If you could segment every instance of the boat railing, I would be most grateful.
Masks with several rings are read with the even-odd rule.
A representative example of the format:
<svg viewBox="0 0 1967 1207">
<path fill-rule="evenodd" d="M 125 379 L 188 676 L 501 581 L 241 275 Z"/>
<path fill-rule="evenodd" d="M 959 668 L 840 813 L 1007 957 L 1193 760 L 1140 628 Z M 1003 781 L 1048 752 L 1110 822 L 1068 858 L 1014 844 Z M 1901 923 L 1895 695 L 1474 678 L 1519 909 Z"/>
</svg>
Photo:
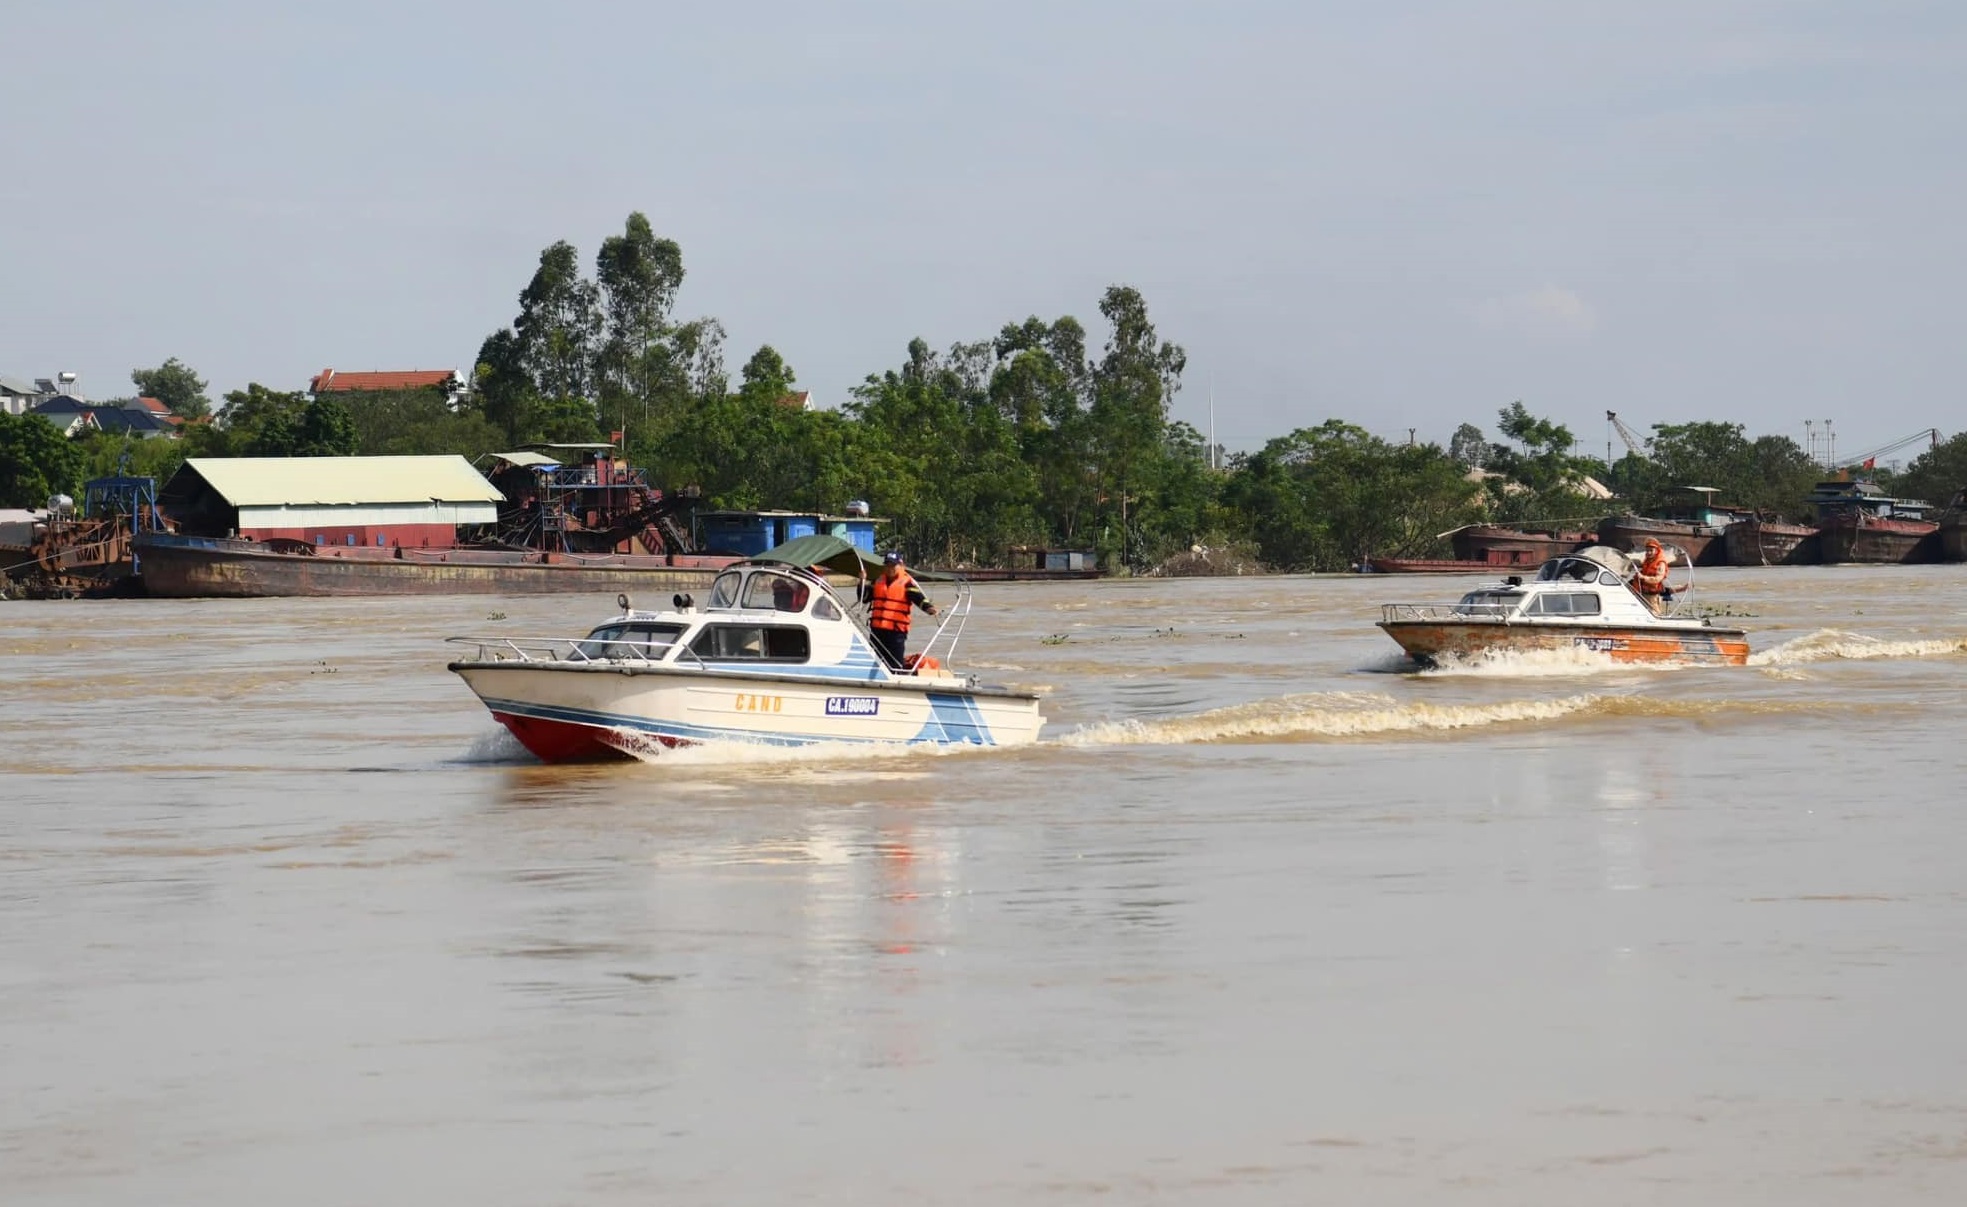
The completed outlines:
<svg viewBox="0 0 1967 1207">
<path fill-rule="evenodd" d="M 1514 604 L 1443 604 L 1384 604 L 1382 623 L 1419 622 L 1504 623 L 1517 611 Z"/>
<path fill-rule="evenodd" d="M 925 658 L 933 656 L 945 664 L 953 663 L 955 650 L 965 628 L 972 609 L 972 593 L 969 584 L 959 581 L 954 584 L 956 596 L 948 605 L 940 609 L 939 625 L 920 651 Z"/>
<path fill-rule="evenodd" d="M 627 661 L 653 663 L 663 660 L 673 647 L 668 644 L 655 644 L 627 639 L 603 640 L 592 638 L 454 636 L 446 639 L 447 643 L 476 647 L 476 655 L 469 661 L 490 662 L 616 662 Z M 694 658 L 694 651 L 684 650 Z"/>
</svg>

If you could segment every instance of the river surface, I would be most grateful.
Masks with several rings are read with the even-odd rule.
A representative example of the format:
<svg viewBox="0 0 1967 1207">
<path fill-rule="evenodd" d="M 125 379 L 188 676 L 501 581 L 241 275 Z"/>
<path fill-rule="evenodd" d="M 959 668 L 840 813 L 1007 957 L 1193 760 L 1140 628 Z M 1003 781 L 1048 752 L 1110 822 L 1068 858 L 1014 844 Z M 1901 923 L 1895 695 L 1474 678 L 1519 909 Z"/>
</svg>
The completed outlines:
<svg viewBox="0 0 1967 1207">
<path fill-rule="evenodd" d="M 571 634 L 613 611 L 608 598 L 11 603 L 0 613 L 0 1201 L 13 1204 L 621 1204 L 942 1203 L 1961 1204 L 1967 1193 L 1967 566 L 1704 571 L 1699 601 L 1751 629 L 1751 668 L 1620 670 L 1581 657 L 1409 674 L 1374 623 L 1378 603 L 1453 597 L 1453 578 L 1288 578 L 986 585 L 958 661 L 996 680 L 1048 689 L 1046 741 L 1018 751 L 831 756 L 706 748 L 606 767 L 534 765 L 445 667 L 447 634 Z"/>
</svg>

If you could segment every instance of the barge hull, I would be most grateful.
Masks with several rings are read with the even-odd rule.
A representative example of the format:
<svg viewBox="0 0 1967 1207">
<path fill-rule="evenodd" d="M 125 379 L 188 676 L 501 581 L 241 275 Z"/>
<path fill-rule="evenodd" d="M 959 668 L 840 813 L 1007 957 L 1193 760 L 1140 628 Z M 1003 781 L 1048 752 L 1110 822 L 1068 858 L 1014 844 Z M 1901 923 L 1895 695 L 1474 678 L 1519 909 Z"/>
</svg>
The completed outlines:
<svg viewBox="0 0 1967 1207">
<path fill-rule="evenodd" d="M 1727 564 L 1742 567 L 1815 564 L 1819 559 L 1818 530 L 1811 527 L 1748 519 L 1743 519 L 1729 526 L 1724 532 L 1723 541 Z"/>
<path fill-rule="evenodd" d="M 1938 553 L 1934 536 L 1939 530 L 1939 524 L 1924 521 L 1867 519 L 1860 523 L 1835 519 L 1823 525 L 1820 535 L 1822 561 L 1827 564 L 1853 563 L 1864 564 L 1912 564 L 1934 561 Z"/>
<path fill-rule="evenodd" d="M 399 551 L 404 557 L 350 556 L 337 552 L 310 554 L 271 551 L 255 542 L 171 536 L 138 542 L 137 569 L 146 595 L 170 598 L 223 598 L 482 594 L 495 595 L 703 590 L 732 558 L 635 558 L 599 555 L 556 555 L 462 551 Z"/>
</svg>

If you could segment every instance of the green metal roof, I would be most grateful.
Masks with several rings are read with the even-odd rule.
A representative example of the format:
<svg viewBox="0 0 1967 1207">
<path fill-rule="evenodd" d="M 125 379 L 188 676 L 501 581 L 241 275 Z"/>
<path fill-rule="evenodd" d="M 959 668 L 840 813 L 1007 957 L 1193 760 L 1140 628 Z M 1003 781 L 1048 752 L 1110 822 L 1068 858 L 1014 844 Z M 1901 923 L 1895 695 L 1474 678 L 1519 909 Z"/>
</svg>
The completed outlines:
<svg viewBox="0 0 1967 1207">
<path fill-rule="evenodd" d="M 500 502 L 503 496 L 460 455 L 415 456 L 251 458 L 192 458 L 185 463 L 233 506 L 349 505 L 440 502 Z"/>
</svg>

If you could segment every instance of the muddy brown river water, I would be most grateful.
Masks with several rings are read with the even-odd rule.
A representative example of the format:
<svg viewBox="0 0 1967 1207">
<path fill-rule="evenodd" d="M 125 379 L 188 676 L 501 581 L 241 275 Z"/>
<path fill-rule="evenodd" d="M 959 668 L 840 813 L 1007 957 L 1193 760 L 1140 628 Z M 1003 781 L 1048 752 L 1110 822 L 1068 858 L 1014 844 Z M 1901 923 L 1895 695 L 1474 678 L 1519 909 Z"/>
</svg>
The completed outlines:
<svg viewBox="0 0 1967 1207">
<path fill-rule="evenodd" d="M 987 585 L 959 660 L 995 680 L 1048 688 L 1046 741 L 1027 750 L 846 756 L 700 749 L 621 766 L 533 765 L 444 667 L 447 634 L 581 632 L 612 609 L 609 598 L 0 603 L 0 1200 L 8 1204 L 731 1203 L 1960 1204 L 1967 1191 L 1967 566 L 1703 572 L 1700 602 L 1743 618 L 1756 653 L 1748 669 L 1621 670 L 1578 658 L 1401 674 L 1376 604 L 1452 597 L 1449 578 L 1302 578 Z"/>
</svg>

